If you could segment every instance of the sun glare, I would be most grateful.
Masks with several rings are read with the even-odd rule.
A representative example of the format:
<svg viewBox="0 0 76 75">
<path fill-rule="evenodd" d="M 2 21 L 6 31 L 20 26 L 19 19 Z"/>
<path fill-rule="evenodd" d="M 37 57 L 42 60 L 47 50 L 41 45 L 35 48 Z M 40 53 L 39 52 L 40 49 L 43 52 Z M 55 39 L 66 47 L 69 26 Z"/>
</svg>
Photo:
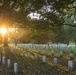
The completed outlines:
<svg viewBox="0 0 76 75">
<path fill-rule="evenodd" d="M 5 27 L 3 27 L 2 29 L 1 27 L 1 32 L 3 35 L 6 34 L 7 31 Z"/>
</svg>

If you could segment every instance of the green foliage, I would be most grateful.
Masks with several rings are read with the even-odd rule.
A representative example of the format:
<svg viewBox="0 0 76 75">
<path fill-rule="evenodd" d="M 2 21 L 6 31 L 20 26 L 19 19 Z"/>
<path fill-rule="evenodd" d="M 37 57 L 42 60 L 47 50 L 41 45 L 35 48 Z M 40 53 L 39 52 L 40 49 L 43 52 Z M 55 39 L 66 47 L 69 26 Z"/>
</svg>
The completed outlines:
<svg viewBox="0 0 76 75">
<path fill-rule="evenodd" d="M 72 0 L 47 0 L 47 4 L 45 1 L 46 0 L 1 0 L 0 3 L 0 23 L 1 25 L 4 24 L 8 26 L 9 27 L 13 27 L 26 28 L 30 28 L 30 30 L 33 30 L 31 31 L 35 33 L 32 34 L 33 39 L 35 37 L 36 40 L 37 38 L 40 42 L 42 41 L 38 38 L 42 38 L 40 39 L 44 38 L 44 40 L 49 39 L 46 41 L 52 40 L 52 42 L 66 42 L 65 39 L 68 41 L 69 41 L 68 39 L 68 35 L 67 37 L 66 32 L 67 32 L 62 25 L 68 23 L 68 24 L 72 24 L 73 22 L 74 21 L 69 18 L 71 17 L 66 15 L 65 17 L 63 16 L 67 13 L 69 14 L 67 15 L 72 15 L 74 13 L 74 9 L 69 11 L 70 8 L 73 8 L 71 7 L 73 2 Z M 32 19 L 29 17 L 27 16 L 31 13 L 36 13 L 40 14 L 39 18 L 41 19 Z M 52 33 L 48 35 L 47 33 Z M 52 39 L 49 38 L 52 37 L 53 37 Z M 53 38 L 55 38 L 56 38 L 55 40 Z M 37 31 L 35 32 L 33 31 Z"/>
<path fill-rule="evenodd" d="M 23 27 L 27 27 L 27 24 L 29 27 L 28 22 L 29 22 L 27 18 L 28 14 L 32 13 L 30 12 L 35 12 L 35 11 L 39 13 L 43 18 L 47 18 L 47 22 L 45 23 L 49 22 L 50 23 L 51 21 L 52 24 L 50 25 L 56 25 L 54 24 L 58 25 L 60 21 L 61 24 L 62 22 L 61 18 L 63 14 L 63 11 L 68 5 L 69 4 L 73 1 L 66 0 L 62 1 L 64 0 L 52 0 L 54 1 L 50 0 L 47 0 L 48 4 L 48 5 L 45 3 L 45 0 L 40 0 L 42 1 L 38 0 L 33 0 L 35 1 L 31 0 L 33 1 L 29 0 L 20 0 L 22 1 L 18 0 L 6 0 L 8 1 L 4 0 L 1 0 L 1 6 L 0 4 L 1 9 L 0 12 L 1 10 L 2 20 L 1 22 L 4 23 L 2 22 L 9 24 L 9 26 L 15 25 L 15 23 L 20 23 L 19 26 L 20 24 L 22 28 L 23 25 Z M 46 11 L 42 12 L 44 5 L 45 7 L 46 8 L 48 6 L 50 6 L 50 12 L 48 12 L 47 9 L 45 9 Z M 45 19 L 40 20 L 43 22 L 45 22 L 43 20 Z M 47 24 L 45 27 L 46 30 L 47 26 Z"/>
</svg>

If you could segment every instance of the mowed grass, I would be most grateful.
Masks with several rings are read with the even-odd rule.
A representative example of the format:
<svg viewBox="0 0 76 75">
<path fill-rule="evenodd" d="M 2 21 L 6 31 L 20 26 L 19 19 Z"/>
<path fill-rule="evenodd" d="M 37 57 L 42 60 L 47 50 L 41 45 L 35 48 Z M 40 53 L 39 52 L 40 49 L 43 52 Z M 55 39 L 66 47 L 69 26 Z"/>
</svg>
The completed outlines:
<svg viewBox="0 0 76 75">
<path fill-rule="evenodd" d="M 52 50 L 47 50 L 46 52 L 43 50 L 37 51 L 39 50 L 29 49 L 31 48 L 27 49 L 22 49 L 18 48 L 14 49 L 11 45 L 11 47 L 0 47 L 0 53 L 3 57 L 4 55 L 6 59 L 6 62 L 4 66 L 1 61 L 0 64 L 0 75 L 15 75 L 17 74 L 14 74 L 13 69 L 13 65 L 16 61 L 17 62 L 19 67 L 19 71 L 17 75 L 72 75 L 76 75 L 76 54 L 75 56 L 76 51 L 74 49 L 74 61 L 73 59 L 74 63 L 74 70 L 70 72 L 68 69 L 68 60 L 70 60 L 69 55 L 69 54 L 71 50 L 69 48 L 63 55 L 63 57 L 60 57 L 60 52 L 59 50 L 55 50 L 54 56 L 52 56 L 51 51 Z M 54 65 L 53 59 L 54 57 L 58 58 L 58 65 L 56 68 Z M 12 68 L 8 69 L 7 64 L 7 59 L 11 59 L 11 67 Z M 42 56 L 45 55 L 46 55 L 47 59 L 47 62 L 45 63 L 42 62 Z M 36 58 L 34 57 L 37 52 L 38 56 L 38 59 L 34 59 Z M 28 52 L 32 53 L 31 54 L 30 59 L 28 56 Z"/>
</svg>

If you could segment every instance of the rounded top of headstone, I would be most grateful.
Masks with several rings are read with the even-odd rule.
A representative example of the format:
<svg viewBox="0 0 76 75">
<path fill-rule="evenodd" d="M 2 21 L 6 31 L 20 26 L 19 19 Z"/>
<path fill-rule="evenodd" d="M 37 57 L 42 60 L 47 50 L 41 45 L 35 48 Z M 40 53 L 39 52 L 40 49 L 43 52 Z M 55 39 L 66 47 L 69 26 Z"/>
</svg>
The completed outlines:
<svg viewBox="0 0 76 75">
<path fill-rule="evenodd" d="M 13 64 L 18 64 L 16 62 Z"/>
<path fill-rule="evenodd" d="M 55 56 L 54 59 L 57 59 Z"/>
<path fill-rule="evenodd" d="M 5 58 L 5 56 L 2 57 Z"/>
<path fill-rule="evenodd" d="M 10 61 L 10 59 L 7 60 Z"/>
<path fill-rule="evenodd" d="M 43 57 L 46 57 L 44 54 Z"/>
</svg>

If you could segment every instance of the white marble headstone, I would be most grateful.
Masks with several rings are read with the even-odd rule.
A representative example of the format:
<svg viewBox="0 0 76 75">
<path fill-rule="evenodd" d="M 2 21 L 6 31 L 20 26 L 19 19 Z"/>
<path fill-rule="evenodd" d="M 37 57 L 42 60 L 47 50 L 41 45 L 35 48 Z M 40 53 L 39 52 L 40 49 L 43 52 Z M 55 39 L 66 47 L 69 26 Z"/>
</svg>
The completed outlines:
<svg viewBox="0 0 76 75">
<path fill-rule="evenodd" d="M 30 59 L 30 52 L 28 52 L 28 56 Z"/>
<path fill-rule="evenodd" d="M 10 68 L 10 67 L 11 62 L 9 58 L 7 61 L 8 68 Z"/>
<path fill-rule="evenodd" d="M 74 61 L 70 60 L 68 62 L 68 68 L 71 72 L 73 69 L 73 62 Z"/>
<path fill-rule="evenodd" d="M 35 54 L 35 59 L 38 59 L 38 54 Z"/>
<path fill-rule="evenodd" d="M 64 56 L 63 55 L 63 51 L 60 51 L 60 57 Z"/>
<path fill-rule="evenodd" d="M 73 53 L 70 53 L 70 59 L 73 59 Z"/>
<path fill-rule="evenodd" d="M 54 50 L 52 50 L 52 55 L 54 55 Z"/>
<path fill-rule="evenodd" d="M 3 55 L 2 60 L 2 64 L 5 64 L 5 57 Z"/>
<path fill-rule="evenodd" d="M 54 58 L 54 66 L 57 66 L 58 64 L 58 62 L 57 58 Z"/>
<path fill-rule="evenodd" d="M 45 64 L 46 62 L 46 58 L 45 54 L 42 58 L 42 60 Z"/>
<path fill-rule="evenodd" d="M 14 63 L 14 73 L 16 73 L 17 75 L 18 71 L 18 63 Z"/>
</svg>

